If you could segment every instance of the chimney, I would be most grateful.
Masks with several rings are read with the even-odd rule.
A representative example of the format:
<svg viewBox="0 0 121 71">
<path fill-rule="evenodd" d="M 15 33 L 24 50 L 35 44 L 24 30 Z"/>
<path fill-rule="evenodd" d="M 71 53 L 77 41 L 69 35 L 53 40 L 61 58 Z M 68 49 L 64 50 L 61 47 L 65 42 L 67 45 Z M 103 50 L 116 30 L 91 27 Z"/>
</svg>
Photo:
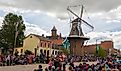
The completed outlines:
<svg viewBox="0 0 121 71">
<path fill-rule="evenodd" d="M 61 34 L 61 32 L 59 36 L 61 38 L 62 37 Z"/>
<path fill-rule="evenodd" d="M 42 37 L 44 37 L 44 34 L 42 34 Z"/>
</svg>

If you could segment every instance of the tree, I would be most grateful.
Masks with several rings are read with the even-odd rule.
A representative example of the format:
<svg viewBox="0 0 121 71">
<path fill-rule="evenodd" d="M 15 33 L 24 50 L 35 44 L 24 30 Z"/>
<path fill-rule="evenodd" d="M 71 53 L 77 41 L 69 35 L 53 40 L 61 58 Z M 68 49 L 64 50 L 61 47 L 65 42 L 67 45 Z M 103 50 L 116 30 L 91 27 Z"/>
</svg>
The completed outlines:
<svg viewBox="0 0 121 71">
<path fill-rule="evenodd" d="M 12 48 L 13 48 L 21 46 L 23 44 L 23 40 L 25 36 L 24 35 L 25 28 L 25 24 L 23 24 L 23 21 L 22 16 L 19 15 L 19 16 L 13 13 L 8 13 L 4 18 L 1 29 L 0 30 L 0 47 L 9 48 L 7 49 Z"/>
<path fill-rule="evenodd" d="M 103 58 L 104 57 L 106 57 L 106 53 L 104 49 L 103 49 L 99 46 L 98 45 L 99 49 L 97 54 L 99 54 L 97 55 Z"/>
<path fill-rule="evenodd" d="M 67 55 L 69 55 L 69 52 L 66 48 L 62 47 L 61 48 L 62 52 Z"/>
</svg>

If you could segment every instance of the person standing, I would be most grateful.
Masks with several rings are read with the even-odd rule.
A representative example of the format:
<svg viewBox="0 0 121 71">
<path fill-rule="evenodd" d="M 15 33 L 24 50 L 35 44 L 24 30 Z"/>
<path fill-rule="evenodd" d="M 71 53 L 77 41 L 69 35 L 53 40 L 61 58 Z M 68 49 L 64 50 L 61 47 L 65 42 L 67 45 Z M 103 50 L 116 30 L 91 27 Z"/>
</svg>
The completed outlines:
<svg viewBox="0 0 121 71">
<path fill-rule="evenodd" d="M 7 55 L 6 60 L 7 66 L 11 65 L 10 64 L 10 62 L 11 58 L 10 60 L 11 56 L 9 55 Z"/>
</svg>

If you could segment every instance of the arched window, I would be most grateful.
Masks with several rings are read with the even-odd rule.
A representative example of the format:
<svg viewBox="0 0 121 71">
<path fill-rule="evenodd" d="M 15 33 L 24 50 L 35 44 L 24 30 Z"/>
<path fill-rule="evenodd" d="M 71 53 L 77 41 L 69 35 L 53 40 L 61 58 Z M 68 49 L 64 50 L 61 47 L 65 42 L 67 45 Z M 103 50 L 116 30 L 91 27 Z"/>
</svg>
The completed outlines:
<svg viewBox="0 0 121 71">
<path fill-rule="evenodd" d="M 55 44 L 52 44 L 52 49 L 56 48 L 55 47 Z"/>
<path fill-rule="evenodd" d="M 52 55 L 54 55 L 54 49 L 52 52 Z"/>
<path fill-rule="evenodd" d="M 50 43 L 48 43 L 48 49 L 50 47 Z"/>
<path fill-rule="evenodd" d="M 32 38 L 32 36 L 29 37 Z"/>
<path fill-rule="evenodd" d="M 42 41 L 40 44 L 41 48 L 42 46 Z"/>
<path fill-rule="evenodd" d="M 40 53 L 43 53 L 43 49 L 40 49 Z"/>
<path fill-rule="evenodd" d="M 44 54 L 46 55 L 46 50 L 44 50 Z"/>
<path fill-rule="evenodd" d="M 60 54 L 60 51 L 58 51 L 58 54 Z"/>
<path fill-rule="evenodd" d="M 49 54 L 49 50 L 47 50 L 47 57 Z"/>
<path fill-rule="evenodd" d="M 21 53 L 23 53 L 23 49 L 21 49 Z"/>
<path fill-rule="evenodd" d="M 46 41 L 45 43 L 45 48 L 46 46 Z"/>
<path fill-rule="evenodd" d="M 57 55 L 57 51 L 55 51 L 55 55 Z"/>
</svg>

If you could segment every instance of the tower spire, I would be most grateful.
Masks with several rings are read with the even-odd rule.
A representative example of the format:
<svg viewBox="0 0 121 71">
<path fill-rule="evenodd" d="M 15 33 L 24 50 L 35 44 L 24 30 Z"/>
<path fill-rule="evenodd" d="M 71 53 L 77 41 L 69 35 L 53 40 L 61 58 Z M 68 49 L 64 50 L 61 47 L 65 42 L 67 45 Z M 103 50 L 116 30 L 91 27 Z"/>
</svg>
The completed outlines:
<svg viewBox="0 0 121 71">
<path fill-rule="evenodd" d="M 57 30 L 55 26 L 54 25 L 51 31 L 51 36 L 53 37 L 57 37 Z"/>
</svg>

